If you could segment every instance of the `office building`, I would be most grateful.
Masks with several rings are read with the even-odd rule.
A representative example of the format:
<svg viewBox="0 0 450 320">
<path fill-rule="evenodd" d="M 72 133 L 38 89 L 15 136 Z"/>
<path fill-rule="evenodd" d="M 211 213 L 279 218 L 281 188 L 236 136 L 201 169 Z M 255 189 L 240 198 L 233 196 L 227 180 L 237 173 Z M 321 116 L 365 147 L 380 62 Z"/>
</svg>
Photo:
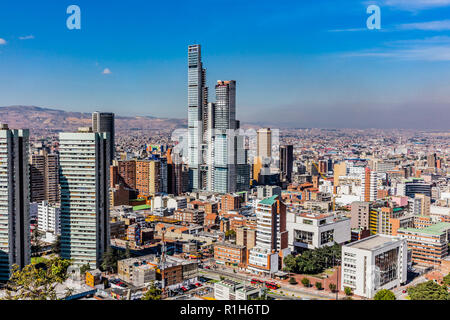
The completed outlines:
<svg viewBox="0 0 450 320">
<path fill-rule="evenodd" d="M 94 133 L 100 133 L 105 132 L 109 133 L 109 142 L 110 164 L 111 164 L 115 157 L 115 117 L 114 113 L 98 112 L 94 112 L 92 115 L 92 129 Z"/>
<path fill-rule="evenodd" d="M 251 286 L 245 285 L 239 282 L 227 279 L 214 283 L 214 298 L 217 300 L 250 300 L 259 297 L 261 294 L 262 289 Z"/>
<path fill-rule="evenodd" d="M 109 184 L 110 148 L 109 133 L 105 132 L 99 133 L 92 132 L 89 128 L 80 128 L 77 133 L 59 133 L 60 147 L 60 159 L 61 207 L 61 256 L 66 259 L 73 259 L 74 265 L 83 265 L 88 263 L 93 267 L 99 267 L 103 254 L 109 245 Z"/>
<path fill-rule="evenodd" d="M 13 129 L 9 129 L 7 124 L 0 124 L 0 281 L 5 281 L 9 279 L 12 266 L 17 265 L 21 269 L 30 263 L 31 250 L 30 241 L 30 212 L 29 214 L 30 200 L 29 159 L 28 155 L 29 145 L 29 131 L 24 129 L 20 130 Z"/>
<path fill-rule="evenodd" d="M 241 245 L 234 244 L 222 242 L 214 243 L 214 258 L 216 263 L 234 267 L 245 267 L 246 263 L 246 255 L 247 251 L 245 246 Z"/>
<path fill-rule="evenodd" d="M 336 243 L 341 244 L 345 243 L 351 240 L 351 236 L 350 219 L 346 217 L 336 215 L 332 213 L 314 214 L 316 213 L 301 213 L 289 212 L 287 215 L 287 220 L 288 242 L 290 251 L 300 253 L 306 249 L 315 249 L 327 246 L 331 246 Z"/>
<path fill-rule="evenodd" d="M 206 82 L 205 76 L 206 72 L 203 66 L 201 56 L 201 45 L 190 45 L 188 48 L 188 145 L 189 189 L 194 190 L 199 190 L 203 189 L 201 168 L 203 157 L 203 117 L 204 113 L 203 109 L 206 108 L 205 102 Z"/>
<path fill-rule="evenodd" d="M 448 247 L 450 234 L 450 223 L 441 222 L 422 229 L 410 228 L 401 228 L 397 231 L 399 236 L 407 240 L 408 246 L 412 251 L 412 261 L 419 264 L 428 265 L 440 265 L 441 259 L 447 256 L 449 251 Z"/>
<path fill-rule="evenodd" d="M 381 235 L 376 235 L 342 246 L 341 279 L 341 291 L 346 287 L 351 288 L 354 294 L 371 299 L 373 298 L 376 292 L 382 289 L 392 289 L 406 282 L 407 278 L 408 251 L 406 240 L 396 237 Z"/>
<path fill-rule="evenodd" d="M 55 203 L 59 202 L 59 159 L 57 154 L 48 154 L 45 150 L 41 150 L 38 154 L 31 155 L 30 174 L 31 202 L 38 202 L 47 201 L 51 203 Z"/>
<path fill-rule="evenodd" d="M 291 145 L 286 145 L 284 146 L 280 146 L 280 167 L 281 181 L 291 182 L 292 180 L 293 162 L 293 146 Z M 325 168 L 322 173 L 326 173 L 326 172 Z M 324 165 L 327 165 L 326 161 Z"/>
</svg>

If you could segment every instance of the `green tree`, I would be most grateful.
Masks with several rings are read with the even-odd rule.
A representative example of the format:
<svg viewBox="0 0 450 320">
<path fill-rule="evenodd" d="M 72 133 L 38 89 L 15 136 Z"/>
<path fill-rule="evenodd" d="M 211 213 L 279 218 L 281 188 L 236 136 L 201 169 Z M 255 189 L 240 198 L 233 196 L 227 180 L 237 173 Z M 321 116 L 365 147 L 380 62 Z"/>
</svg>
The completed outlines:
<svg viewBox="0 0 450 320">
<path fill-rule="evenodd" d="M 310 285 L 310 280 L 307 278 L 303 278 L 301 281 L 301 282 L 305 287 L 309 287 Z"/>
<path fill-rule="evenodd" d="M 424 283 L 421 283 L 415 286 L 411 287 L 407 289 L 408 294 L 411 300 L 450 300 L 450 295 L 448 292 L 446 285 L 441 286 L 433 281 L 430 280 Z"/>
<path fill-rule="evenodd" d="M 322 290 L 322 283 L 321 282 L 317 282 L 316 281 L 315 286 L 318 290 Z"/>
<path fill-rule="evenodd" d="M 443 283 L 448 287 L 450 287 L 450 273 L 443 278 Z"/>
<path fill-rule="evenodd" d="M 71 262 L 57 257 L 38 264 L 32 264 L 25 266 L 21 271 L 17 265 L 13 265 L 10 278 L 7 284 L 6 295 L 3 299 L 6 300 L 58 300 L 56 289 L 57 284 L 63 283 L 67 278 L 67 268 L 70 266 Z M 66 291 L 66 296 L 70 295 L 70 291 Z"/>
<path fill-rule="evenodd" d="M 124 258 L 126 259 L 131 258 L 131 253 L 130 248 L 128 242 L 126 244 L 126 249 L 124 254 Z"/>
<path fill-rule="evenodd" d="M 58 235 L 55 241 L 52 245 L 52 252 L 56 254 L 60 253 L 61 241 L 61 237 L 62 236 Z"/>
<path fill-rule="evenodd" d="M 141 299 L 142 300 L 161 300 L 162 298 L 162 290 L 155 286 L 154 282 L 152 282 L 145 293 Z"/>
<path fill-rule="evenodd" d="M 396 300 L 395 294 L 391 291 L 387 289 L 381 289 L 375 294 L 374 299 L 375 300 Z"/>
<path fill-rule="evenodd" d="M 353 293 L 352 294 L 352 289 L 349 287 L 344 287 L 344 291 L 347 296 L 351 296 Z"/>
<path fill-rule="evenodd" d="M 336 284 L 332 283 L 330 283 L 329 286 L 329 288 L 331 292 L 335 292 L 337 288 Z"/>
<path fill-rule="evenodd" d="M 292 255 L 288 255 L 283 259 L 284 267 L 284 271 L 295 273 L 297 272 L 297 262 L 294 256 Z"/>
<path fill-rule="evenodd" d="M 35 254 L 39 253 L 42 249 L 41 233 L 39 232 L 37 228 L 35 228 L 32 233 L 31 236 L 31 251 L 34 255 Z"/>
<path fill-rule="evenodd" d="M 89 263 L 86 264 L 81 266 L 80 269 L 80 273 L 83 277 L 85 274 L 85 273 L 91 269 Z"/>
<path fill-rule="evenodd" d="M 102 258 L 101 268 L 105 271 L 116 272 L 117 270 L 117 262 L 119 259 L 119 253 L 110 247 L 109 246 L 107 250 L 103 255 L 103 260 Z"/>
</svg>

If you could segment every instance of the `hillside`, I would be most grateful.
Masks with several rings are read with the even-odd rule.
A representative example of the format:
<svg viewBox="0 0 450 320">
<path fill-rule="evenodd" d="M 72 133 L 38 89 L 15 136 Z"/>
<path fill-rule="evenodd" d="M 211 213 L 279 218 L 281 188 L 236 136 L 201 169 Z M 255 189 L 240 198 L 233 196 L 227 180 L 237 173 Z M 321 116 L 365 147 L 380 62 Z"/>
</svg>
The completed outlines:
<svg viewBox="0 0 450 320">
<path fill-rule="evenodd" d="M 7 106 L 5 107 L 0 107 L 0 123 L 7 123 L 10 128 L 27 128 L 33 131 L 73 131 L 82 126 L 91 126 L 91 113 L 71 112 L 60 110 L 30 106 Z M 139 130 L 162 129 L 173 129 L 186 126 L 187 121 L 183 119 L 166 119 L 147 116 L 129 117 L 116 116 L 115 126 L 117 132 L 132 129 Z"/>
</svg>

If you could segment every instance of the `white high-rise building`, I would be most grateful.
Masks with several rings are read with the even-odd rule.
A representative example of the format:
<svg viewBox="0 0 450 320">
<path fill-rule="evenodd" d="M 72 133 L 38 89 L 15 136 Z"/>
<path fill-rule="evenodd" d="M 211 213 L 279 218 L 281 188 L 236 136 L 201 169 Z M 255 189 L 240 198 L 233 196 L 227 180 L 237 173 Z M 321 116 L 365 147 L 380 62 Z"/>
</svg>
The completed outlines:
<svg viewBox="0 0 450 320">
<path fill-rule="evenodd" d="M 110 154 L 109 133 L 95 133 L 88 129 L 81 129 L 76 133 L 60 133 L 60 163 L 61 173 L 60 177 L 61 189 L 61 256 L 66 259 L 73 259 L 75 265 L 83 265 L 88 263 L 93 267 L 99 267 L 103 254 L 109 245 L 109 172 Z"/>
<path fill-rule="evenodd" d="M 38 230 L 45 234 L 45 240 L 49 242 L 55 241 L 57 236 L 61 234 L 60 217 L 60 210 L 59 206 L 49 204 L 46 200 L 37 204 L 38 210 Z"/>
<path fill-rule="evenodd" d="M 28 154 L 29 146 L 29 130 L 10 130 L 6 124 L 0 124 L 0 280 L 8 280 L 10 275 L 10 271 L 13 264 L 17 265 L 22 268 L 30 263 L 31 252 L 30 237 L 30 218 L 29 213 L 30 201 L 29 166 L 28 162 L 29 158 Z"/>
</svg>

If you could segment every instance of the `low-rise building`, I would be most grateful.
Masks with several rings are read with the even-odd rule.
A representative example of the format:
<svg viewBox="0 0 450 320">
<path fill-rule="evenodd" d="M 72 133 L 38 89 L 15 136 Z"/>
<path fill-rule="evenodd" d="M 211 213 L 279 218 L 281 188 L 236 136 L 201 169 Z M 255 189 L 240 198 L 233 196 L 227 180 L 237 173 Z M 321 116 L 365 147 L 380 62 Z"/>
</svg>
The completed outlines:
<svg viewBox="0 0 450 320">
<path fill-rule="evenodd" d="M 236 266 L 245 267 L 246 263 L 246 253 L 247 251 L 245 246 L 232 244 L 230 243 L 221 242 L 214 245 L 214 256 L 215 262 L 219 264 L 223 264 L 229 266 Z"/>
<path fill-rule="evenodd" d="M 214 284 L 214 298 L 217 300 L 250 300 L 248 299 L 259 297 L 261 293 L 261 289 L 250 286 L 247 286 L 239 282 L 227 279 L 221 281 Z"/>
<path fill-rule="evenodd" d="M 419 264 L 434 265 L 440 265 L 442 259 L 448 255 L 448 247 L 450 232 L 450 223 L 441 222 L 422 229 L 410 228 L 398 229 L 398 235 L 407 240 L 408 248 L 412 250 L 412 261 Z"/>
<path fill-rule="evenodd" d="M 351 288 L 354 294 L 368 298 L 373 298 L 376 292 L 382 289 L 391 289 L 405 283 L 407 278 L 408 254 L 407 243 L 405 239 L 386 235 L 376 235 L 342 246 L 341 285 L 341 291 L 346 287 Z"/>
<path fill-rule="evenodd" d="M 306 249 L 314 249 L 332 245 L 336 243 L 342 244 L 351 240 L 351 236 L 350 219 L 346 217 L 331 213 L 316 214 L 312 213 L 299 213 L 289 212 L 287 215 L 287 220 L 288 240 L 290 251 L 299 252 Z"/>
</svg>

